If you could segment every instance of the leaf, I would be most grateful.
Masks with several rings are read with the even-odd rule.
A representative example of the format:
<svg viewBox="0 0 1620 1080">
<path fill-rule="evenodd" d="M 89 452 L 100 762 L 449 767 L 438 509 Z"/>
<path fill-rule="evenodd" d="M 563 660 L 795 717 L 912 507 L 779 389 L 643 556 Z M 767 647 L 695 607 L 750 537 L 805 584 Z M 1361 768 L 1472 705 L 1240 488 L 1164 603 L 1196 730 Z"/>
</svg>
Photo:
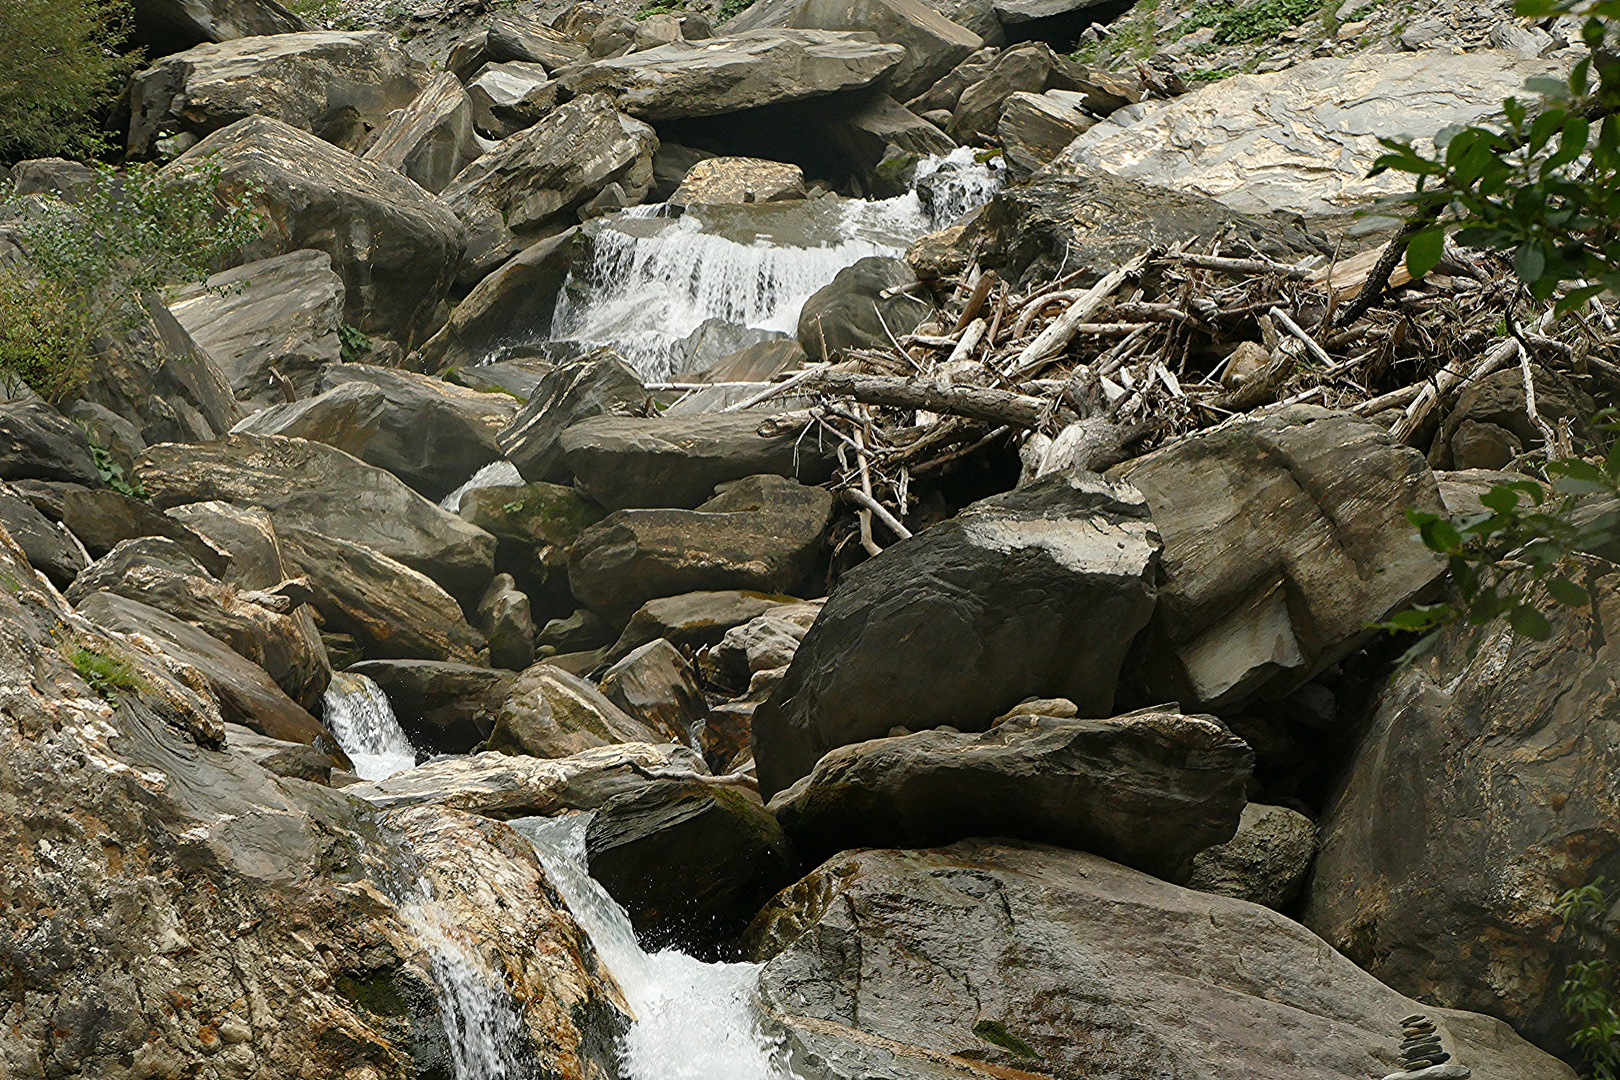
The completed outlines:
<svg viewBox="0 0 1620 1080">
<path fill-rule="evenodd" d="M 1547 579 L 1546 583 L 1549 593 L 1560 603 L 1570 607 L 1580 607 L 1589 602 L 1589 596 L 1586 591 L 1564 577 L 1558 576 Z"/>
<path fill-rule="evenodd" d="M 1444 229 L 1438 225 L 1416 232 L 1409 240 L 1406 252 L 1407 267 L 1414 280 L 1422 278 L 1439 263 L 1443 255 L 1445 235 Z"/>
<path fill-rule="evenodd" d="M 1484 495 L 1480 497 L 1481 504 L 1499 514 L 1506 515 L 1511 513 L 1518 507 L 1520 500 L 1519 493 L 1514 488 L 1504 485 L 1495 485 Z"/>
<path fill-rule="evenodd" d="M 1521 603 L 1509 612 L 1509 620 L 1515 632 L 1538 641 L 1544 641 L 1551 637 L 1551 627 L 1547 619 L 1532 607 Z"/>
<path fill-rule="evenodd" d="M 1432 628 L 1435 624 L 1435 613 L 1421 609 L 1410 609 L 1392 616 L 1382 627 L 1398 632 L 1418 632 Z"/>
<path fill-rule="evenodd" d="M 1420 525 L 1420 534 L 1428 547 L 1435 551 L 1450 554 L 1460 551 L 1462 544 L 1460 535 L 1451 521 L 1437 516 Z"/>
<path fill-rule="evenodd" d="M 1538 244 L 1531 242 L 1520 246 L 1514 254 L 1514 268 L 1517 276 L 1528 285 L 1533 285 L 1541 279 L 1546 264 L 1545 255 Z"/>
<path fill-rule="evenodd" d="M 1570 88 L 1564 80 L 1550 77 L 1531 77 L 1525 81 L 1524 88 L 1528 91 L 1551 100 L 1561 101 L 1568 100 L 1570 96 Z"/>
</svg>

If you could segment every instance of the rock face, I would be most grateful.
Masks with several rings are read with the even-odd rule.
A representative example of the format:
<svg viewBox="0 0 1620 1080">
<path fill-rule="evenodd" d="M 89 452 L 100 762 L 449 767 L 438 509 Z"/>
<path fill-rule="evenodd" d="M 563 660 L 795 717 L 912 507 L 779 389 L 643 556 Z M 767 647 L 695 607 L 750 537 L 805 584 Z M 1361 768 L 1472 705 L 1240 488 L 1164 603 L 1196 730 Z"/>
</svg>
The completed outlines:
<svg viewBox="0 0 1620 1080">
<path fill-rule="evenodd" d="M 452 312 L 448 323 L 421 347 L 423 368 L 435 371 L 478 364 L 496 351 L 499 346 L 523 336 L 548 334 L 557 298 L 571 266 L 576 249 L 577 230 L 571 229 L 528 246 L 481 280 Z M 527 397 L 535 382 L 531 379 L 522 396 Z"/>
<path fill-rule="evenodd" d="M 1532 77 L 1556 75 L 1558 60 L 1527 60 L 1512 52 L 1484 49 L 1456 55 L 1433 49 L 1415 53 L 1373 53 L 1356 57 L 1312 59 L 1272 74 L 1237 76 L 1166 105 L 1128 128 L 1102 123 L 1085 134 L 1067 156 L 1080 163 L 1105 168 L 1121 176 L 1213 197 L 1236 209 L 1263 214 L 1274 208 L 1309 214 L 1340 213 L 1380 196 L 1407 191 L 1402 180 L 1388 174 L 1367 179 L 1373 160 L 1383 152 L 1376 139 L 1397 136 L 1427 138 L 1450 124 L 1475 124 Z M 1322 160 L 1334 160 L 1336 168 L 1321 169 Z"/>
<path fill-rule="evenodd" d="M 258 258 L 310 248 L 326 251 L 345 286 L 345 319 L 363 331 L 389 337 L 407 348 L 436 329 L 437 309 L 457 273 L 465 241 L 463 227 L 443 204 L 399 173 L 363 161 L 307 133 L 269 117 L 255 115 L 214 133 L 167 167 L 165 173 L 182 173 L 201 163 L 220 169 L 222 191 L 238 194 L 257 184 L 257 202 L 268 218 L 266 235 L 248 256 Z"/>
<path fill-rule="evenodd" d="M 334 364 L 322 372 L 319 386 L 325 392 L 354 381 L 380 389 L 386 405 L 380 414 L 378 430 L 355 456 L 400 478 L 425 497 L 437 501 L 460 485 L 477 469 L 501 457 L 496 438 L 518 409 L 509 395 L 479 393 L 433 377 L 399 369 L 360 364 Z"/>
<path fill-rule="evenodd" d="M 619 113 L 605 96 L 586 93 L 547 115 L 537 124 L 509 138 L 462 171 L 440 194 L 444 202 L 475 235 L 469 257 L 479 259 L 516 249 L 541 238 L 549 227 L 564 221 L 573 210 L 611 184 L 617 183 L 633 203 L 640 201 L 652 181 L 652 158 L 658 139 L 651 126 Z"/>
<path fill-rule="evenodd" d="M 321 367 L 341 358 L 340 332 L 346 301 L 344 282 L 332 269 L 331 257 L 325 251 L 301 250 L 235 267 L 209 277 L 206 288 L 191 287 L 169 300 L 170 310 L 192 338 L 216 363 L 238 401 L 260 407 L 287 400 L 282 382 L 283 378 L 300 397 L 313 393 Z"/>
<path fill-rule="evenodd" d="M 380 32 L 315 31 L 277 34 L 204 44 L 162 60 L 136 75 L 131 90 L 131 124 L 127 148 L 134 157 L 150 156 L 159 137 L 185 133 L 197 140 L 251 115 L 270 117 L 311 133 L 346 150 L 358 150 L 369 133 L 385 123 L 391 111 L 409 106 L 427 79 L 391 34 Z"/>
<path fill-rule="evenodd" d="M 845 575 L 797 651 L 783 684 L 753 715 L 753 736 L 762 794 L 768 797 L 810 772 L 822 755 L 832 748 L 884 735 L 896 724 L 915 730 L 945 724 L 978 731 L 1026 697 L 1069 698 L 1084 716 L 1109 716 L 1121 662 L 1132 640 L 1153 613 L 1159 542 L 1142 495 L 1133 488 L 1077 474 L 1054 473 L 1019 490 L 975 503 L 955 518 L 897 543 Z"/>
<path fill-rule="evenodd" d="M 1046 94 L 1017 92 L 1008 96 L 996 128 L 1010 164 L 1022 173 L 1028 174 L 1047 164 L 1076 138 L 1095 124 L 1094 120 L 1078 109 Z"/>
<path fill-rule="evenodd" d="M 833 513 L 834 499 L 828 491 L 767 474 L 720 485 L 716 496 L 692 511 L 663 509 L 617 511 L 581 533 L 569 553 L 569 581 L 574 596 L 611 622 L 624 622 L 647 600 L 703 590 L 739 589 L 781 593 L 791 591 L 806 578 L 819 552 Z"/>
<path fill-rule="evenodd" d="M 811 773 L 771 800 L 770 808 L 807 859 L 823 859 L 839 851 L 865 847 L 923 847 L 976 836 L 999 836 L 1048 842 L 1091 852 L 1168 880 L 1185 881 L 1195 854 L 1231 839 L 1238 828 L 1254 752 L 1215 718 L 1159 709 L 1099 720 L 1036 715 L 1011 715 L 980 736 L 950 731 L 925 731 L 838 747 L 822 758 Z"/>
<path fill-rule="evenodd" d="M 100 485 L 100 478 L 84 432 L 45 403 L 35 401 L 0 403 L 0 480 L 40 479 L 66 481 L 94 486 Z"/>
<path fill-rule="evenodd" d="M 979 35 L 955 23 L 919 0 L 806 0 L 794 10 L 787 24 L 795 28 L 846 31 L 871 31 L 880 41 L 905 48 L 904 58 L 880 79 L 876 86 L 903 102 L 921 93 L 982 45 Z"/>
<path fill-rule="evenodd" d="M 160 56 L 181 51 L 206 42 L 217 42 L 252 36 L 295 33 L 307 29 L 301 19 L 275 0 L 138 0 L 133 4 L 135 23 L 134 42 L 150 46 L 149 55 Z"/>
<path fill-rule="evenodd" d="M 1417 539 L 1405 515 L 1408 509 L 1440 513 L 1439 491 L 1422 455 L 1394 441 L 1382 427 L 1312 406 L 1293 406 L 1182 442 L 1123 466 L 1118 475 L 1144 493 L 1164 543 L 1164 578 L 1152 629 L 1131 664 L 1145 701 L 1173 699 L 1213 707 L 1230 705 L 1259 692 L 1275 697 L 1300 685 L 1367 639 L 1367 625 L 1406 607 L 1444 568 Z"/>
<path fill-rule="evenodd" d="M 409 106 L 389 119 L 362 157 L 366 162 L 398 171 L 432 193 L 440 193 L 470 163 L 481 154 L 473 127 L 472 103 L 460 80 L 450 73 L 442 73 L 427 85 Z"/>
<path fill-rule="evenodd" d="M 931 304 L 898 290 L 917 281 L 916 275 L 904 260 L 870 255 L 839 271 L 834 280 L 811 296 L 802 307 L 798 323 L 798 339 L 808 356 L 815 360 L 839 359 L 850 348 L 889 348 L 888 334 L 910 334 L 932 310 Z"/>
<path fill-rule="evenodd" d="M 576 95 L 604 92 L 626 113 L 650 121 L 715 115 L 818 96 L 870 84 L 899 64 L 906 54 L 902 46 L 882 44 L 871 33 L 812 30 L 764 29 L 704 40 L 700 45 L 680 42 L 572 67 L 558 74 L 563 90 Z"/>
<path fill-rule="evenodd" d="M 566 466 L 583 490 L 609 510 L 628 508 L 694 508 L 710 499 L 718 486 L 750 476 L 770 474 L 816 484 L 830 475 L 830 462 L 824 453 L 801 444 L 801 424 L 773 425 L 757 414 L 737 414 L 644 418 L 601 416 L 569 426 L 557 441 Z"/>
<path fill-rule="evenodd" d="M 1570 611 L 1543 600 L 1554 629 L 1546 643 L 1515 636 L 1503 625 L 1472 634 L 1447 632 L 1435 650 L 1395 673 L 1359 745 L 1341 789 L 1322 821 L 1322 847 L 1305 916 L 1307 924 L 1390 984 L 1431 1001 L 1489 1011 L 1544 1047 L 1559 1047 L 1568 1030 L 1556 992 L 1569 962 L 1582 958 L 1552 909 L 1564 891 L 1616 873 L 1620 812 L 1611 780 L 1617 751 L 1608 730 L 1615 712 L 1614 643 L 1592 632 L 1617 614 L 1620 577 L 1610 565 L 1591 561 L 1577 579 L 1598 598 L 1596 609 Z"/>
<path fill-rule="evenodd" d="M 557 84 L 550 79 L 544 65 L 514 61 L 487 65 L 466 87 L 472 106 L 474 124 L 480 134 L 493 139 L 504 139 L 534 124 L 555 107 L 557 100 Z"/>
<path fill-rule="evenodd" d="M 59 588 L 65 588 L 90 561 L 82 544 L 62 525 L 47 518 L 30 502 L 7 485 L 0 484 L 0 523 L 24 553 L 29 564 L 44 574 Z"/>
<path fill-rule="evenodd" d="M 767 1021 L 786 1028 L 790 1057 L 817 1077 L 945 1080 L 1036 1075 L 1065 1080 L 1184 1076 L 1213 1080 L 1251 1080 L 1257 1076 L 1329 1080 L 1382 1076 L 1397 1070 L 1393 1038 L 1402 1017 L 1424 1010 L 1477 1080 L 1568 1080 L 1568 1067 L 1517 1038 L 1505 1025 L 1481 1015 L 1425 1008 L 1379 983 L 1298 924 L 1257 905 L 1179 888 L 1088 854 L 1024 843 L 970 839 L 940 850 L 876 850 L 840 855 L 773 900 L 749 929 L 754 959 L 768 960 L 760 980 Z"/>
<path fill-rule="evenodd" d="M 611 743 L 659 743 L 661 737 L 610 702 L 590 682 L 548 663 L 539 663 L 522 673 L 507 695 L 489 739 L 490 749 L 539 757 L 560 757 Z"/>
<path fill-rule="evenodd" d="M 729 946 L 767 899 L 794 880 L 799 866 L 773 817 L 739 789 L 695 780 L 657 780 L 640 789 L 607 800 L 587 827 L 586 848 L 590 874 L 626 909 L 644 947 L 650 951 L 675 947 L 704 959 L 719 959 L 730 954 Z"/>
<path fill-rule="evenodd" d="M 269 511 L 279 529 L 299 528 L 369 547 L 431 577 L 453 595 L 474 605 L 493 573 L 494 538 L 422 498 L 391 475 L 331 447 L 310 441 L 266 436 L 234 435 L 215 443 L 188 446 L 165 444 L 148 449 L 136 471 L 160 508 L 213 500 L 259 506 Z"/>
<path fill-rule="evenodd" d="M 571 479 L 559 439 L 569 426 L 603 414 L 641 415 L 651 408 L 651 400 L 634 371 L 619 355 L 606 350 L 573 363 L 560 365 L 539 380 L 524 407 L 499 436 L 499 446 L 506 459 L 516 466 L 525 480 L 562 483 Z"/>
<path fill-rule="evenodd" d="M 1229 896 L 1279 910 L 1289 904 L 1299 895 L 1317 850 L 1316 824 L 1299 812 L 1285 807 L 1251 803 L 1244 807 L 1237 833 L 1230 841 L 1204 850 L 1195 857 L 1188 888 Z"/>
<path fill-rule="evenodd" d="M 600 680 L 600 689 L 607 698 L 626 712 L 674 742 L 691 741 L 693 729 L 703 718 L 706 708 L 700 683 L 691 665 L 680 652 L 665 639 L 658 639 L 635 650 L 607 670 Z"/>
<path fill-rule="evenodd" d="M 684 175 L 678 188 L 668 201 L 677 206 L 765 202 L 805 197 L 803 171 L 796 165 L 748 158 L 718 157 L 699 161 Z"/>
</svg>

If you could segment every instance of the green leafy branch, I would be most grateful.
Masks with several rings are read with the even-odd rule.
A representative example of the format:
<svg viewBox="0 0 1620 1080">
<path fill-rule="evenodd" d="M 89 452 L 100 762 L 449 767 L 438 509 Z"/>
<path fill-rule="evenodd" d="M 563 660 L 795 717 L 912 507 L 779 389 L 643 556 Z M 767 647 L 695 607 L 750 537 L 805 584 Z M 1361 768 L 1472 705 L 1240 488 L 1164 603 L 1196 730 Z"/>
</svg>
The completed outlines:
<svg viewBox="0 0 1620 1080">
<path fill-rule="evenodd" d="M 1577 947 L 1587 955 L 1596 955 L 1600 958 L 1572 962 L 1566 970 L 1567 979 L 1558 988 L 1565 1015 L 1578 1025 L 1566 1042 L 1586 1059 L 1592 1080 L 1620 1080 L 1620 1003 L 1614 992 L 1615 965 L 1607 959 L 1602 924 L 1611 906 L 1604 878 L 1600 877 L 1588 885 L 1565 892 L 1553 909 L 1563 922 L 1565 933 L 1574 935 Z"/>
</svg>

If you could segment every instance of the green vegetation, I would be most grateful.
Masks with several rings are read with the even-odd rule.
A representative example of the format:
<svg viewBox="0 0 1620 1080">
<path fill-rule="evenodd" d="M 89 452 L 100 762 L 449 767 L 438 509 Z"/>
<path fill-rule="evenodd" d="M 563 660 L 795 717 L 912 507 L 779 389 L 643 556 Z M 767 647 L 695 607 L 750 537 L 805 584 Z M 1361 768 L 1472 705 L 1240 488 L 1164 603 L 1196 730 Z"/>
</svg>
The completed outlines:
<svg viewBox="0 0 1620 1080">
<path fill-rule="evenodd" d="M 654 15 L 671 14 L 685 10 L 684 0 L 651 0 L 643 5 L 632 15 L 635 21 L 642 21 Z"/>
<path fill-rule="evenodd" d="M 1242 6 L 1239 0 L 1201 0 L 1177 27 L 1177 32 L 1182 35 L 1207 27 L 1214 29 L 1213 40 L 1219 44 L 1236 44 L 1274 35 L 1298 26 L 1322 10 L 1322 0 L 1261 0 Z"/>
<path fill-rule="evenodd" d="M 144 688 L 142 680 L 123 659 L 95 650 L 81 647 L 74 650 L 69 657 L 70 662 L 89 687 L 102 698 L 115 705 L 119 703 L 123 693 L 138 692 Z"/>
<path fill-rule="evenodd" d="M 1021 1057 L 1035 1059 L 1040 1057 L 1039 1053 L 1025 1041 L 1010 1032 L 1002 1022 L 988 1020 L 980 1020 L 974 1025 L 973 1033 L 982 1040 L 1010 1051 Z"/>
<path fill-rule="evenodd" d="M 126 0 L 5 0 L 0 5 L 0 141 L 0 162 L 45 156 L 92 156 L 106 149 L 98 115 L 118 97 L 122 78 L 139 64 L 139 55 L 120 56 L 117 50 L 130 31 L 133 16 Z"/>
<path fill-rule="evenodd" d="M 1213 82 L 1238 74 L 1237 68 L 1208 68 L 1195 71 L 1188 76 L 1186 81 L 1191 84 L 1197 84 Z"/>
<path fill-rule="evenodd" d="M 338 335 L 340 340 L 340 360 L 344 363 L 358 363 L 371 347 L 371 339 L 359 329 L 347 323 L 342 323 L 339 327 Z"/>
<path fill-rule="evenodd" d="M 223 202 L 216 196 L 218 172 L 204 167 L 177 181 L 144 166 L 121 172 L 103 167 L 82 197 L 71 203 L 53 195 L 17 199 L 8 191 L 0 191 L 0 204 L 9 203 L 17 215 L 12 227 L 29 263 L 27 269 L 10 269 L 0 283 L 0 380 L 24 383 L 52 401 L 80 385 L 90 369 L 93 341 L 99 334 L 126 332 L 146 319 L 144 297 L 170 284 L 205 281 L 213 263 L 259 236 L 261 217 L 251 204 L 255 191 Z"/>
<path fill-rule="evenodd" d="M 723 0 L 714 21 L 717 26 L 736 16 L 751 5 L 754 0 Z"/>
<path fill-rule="evenodd" d="M 1564 893 L 1554 911 L 1563 921 L 1565 934 L 1572 935 L 1579 952 L 1594 959 L 1572 962 L 1566 971 L 1567 977 L 1560 987 L 1560 996 L 1566 1016 L 1578 1026 L 1568 1040 L 1569 1047 L 1582 1055 L 1588 1064 L 1590 1080 L 1620 1080 L 1620 1002 L 1614 991 L 1615 967 L 1607 957 L 1602 925 L 1611 905 L 1602 877 L 1590 884 Z"/>
<path fill-rule="evenodd" d="M 96 441 L 86 425 L 81 424 L 100 478 L 106 486 L 129 497 L 146 500 L 151 497 L 137 477 L 132 484 L 127 478 L 123 467 L 113 459 L 108 449 Z"/>
<path fill-rule="evenodd" d="M 344 0 L 288 0 L 286 7 L 310 23 L 323 28 L 337 30 L 360 30 L 369 28 L 363 20 L 348 14 Z"/>
<path fill-rule="evenodd" d="M 1072 54 L 1072 59 L 1082 63 L 1098 62 L 1105 50 L 1108 58 L 1120 58 L 1145 59 L 1154 52 L 1157 30 L 1156 14 L 1161 0 L 1139 0 L 1129 13 L 1109 25 L 1107 37 L 1100 41 L 1083 46 Z"/>
</svg>

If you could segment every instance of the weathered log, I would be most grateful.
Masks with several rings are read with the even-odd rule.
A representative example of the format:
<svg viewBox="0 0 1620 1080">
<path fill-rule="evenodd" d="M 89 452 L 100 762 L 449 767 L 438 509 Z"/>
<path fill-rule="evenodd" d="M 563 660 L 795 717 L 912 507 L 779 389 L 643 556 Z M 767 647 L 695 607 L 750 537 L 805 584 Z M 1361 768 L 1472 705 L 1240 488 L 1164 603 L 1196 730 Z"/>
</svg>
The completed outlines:
<svg viewBox="0 0 1620 1080">
<path fill-rule="evenodd" d="M 942 387 L 898 378 L 825 370 L 816 372 L 804 382 L 807 387 L 821 392 L 846 396 L 862 403 L 907 409 L 916 409 L 1027 428 L 1035 428 L 1041 425 L 1048 403 L 1039 398 L 993 389 L 973 387 Z"/>
</svg>

